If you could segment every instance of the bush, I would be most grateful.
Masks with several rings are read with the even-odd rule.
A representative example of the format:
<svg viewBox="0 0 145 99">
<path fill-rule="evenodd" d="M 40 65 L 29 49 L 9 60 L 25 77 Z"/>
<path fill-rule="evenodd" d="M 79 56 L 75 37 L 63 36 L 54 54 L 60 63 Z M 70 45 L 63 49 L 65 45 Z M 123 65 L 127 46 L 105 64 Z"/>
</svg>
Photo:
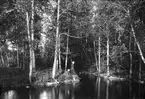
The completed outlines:
<svg viewBox="0 0 145 99">
<path fill-rule="evenodd" d="M 78 75 L 74 74 L 72 74 L 69 70 L 67 71 L 66 71 L 58 77 L 58 81 L 61 82 L 70 81 L 68 80 L 72 81 L 74 79 L 79 79 Z"/>
</svg>

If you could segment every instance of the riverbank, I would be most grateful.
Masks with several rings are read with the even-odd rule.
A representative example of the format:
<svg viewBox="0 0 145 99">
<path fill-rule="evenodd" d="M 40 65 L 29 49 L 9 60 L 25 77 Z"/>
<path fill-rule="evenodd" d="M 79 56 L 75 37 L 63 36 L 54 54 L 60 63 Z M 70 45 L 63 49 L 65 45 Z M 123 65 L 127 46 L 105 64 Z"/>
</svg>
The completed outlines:
<svg viewBox="0 0 145 99">
<path fill-rule="evenodd" d="M 141 75 L 141 79 L 139 78 L 138 73 L 139 72 L 133 71 L 133 72 L 131 77 L 130 78 L 129 71 L 125 70 L 121 70 L 117 72 L 118 71 L 110 70 L 109 74 L 105 72 L 103 72 L 99 73 L 93 70 L 94 71 L 89 71 L 91 70 L 87 71 L 84 71 L 80 73 L 86 74 L 98 76 L 103 77 L 105 79 L 112 81 L 129 81 L 137 83 L 145 84 L 145 72 L 142 71 Z"/>
<path fill-rule="evenodd" d="M 57 85 L 61 83 L 76 83 L 80 81 L 80 79 L 76 73 L 74 72 L 68 71 L 62 72 L 58 72 L 55 79 L 52 79 L 52 71 L 51 69 L 37 70 L 34 72 L 33 73 L 32 78 L 32 82 L 30 85 L 28 78 L 29 78 L 28 75 L 29 73 L 19 68 L 0 68 L 0 86 L 3 87 L 15 87 L 28 86 L 26 85 L 31 86 L 53 86 Z"/>
<path fill-rule="evenodd" d="M 122 81 L 124 82 L 118 81 L 119 82 L 113 81 L 105 80 L 101 77 L 90 75 L 82 75 L 84 74 L 78 76 L 82 77 L 81 78 L 81 83 L 77 83 L 73 84 L 72 83 L 68 84 L 60 84 L 56 86 L 48 87 L 40 87 L 34 88 L 30 87 L 29 89 L 24 87 L 10 88 L 3 89 L 1 92 L 1 97 L 0 99 L 8 99 L 8 97 L 12 99 L 36 99 L 40 98 L 51 99 L 89 99 L 119 99 L 144 99 L 145 95 L 145 86 L 141 84 L 137 84 L 132 82 L 126 81 Z M 106 95 L 107 94 L 109 95 Z"/>
<path fill-rule="evenodd" d="M 0 86 L 3 87 L 14 87 L 27 86 L 25 85 L 29 84 L 28 77 L 27 73 L 23 70 L 19 68 L 0 68 Z"/>
<path fill-rule="evenodd" d="M 65 71 L 61 72 L 63 71 L 57 73 L 55 79 L 52 79 L 52 70 L 50 69 L 47 69 L 43 70 L 39 70 L 34 73 L 32 78 L 35 80 L 32 82 L 32 86 L 53 86 L 63 83 L 76 83 L 80 81 L 80 79 L 77 74 L 73 71 L 74 72 L 67 70 L 69 71 Z"/>
</svg>

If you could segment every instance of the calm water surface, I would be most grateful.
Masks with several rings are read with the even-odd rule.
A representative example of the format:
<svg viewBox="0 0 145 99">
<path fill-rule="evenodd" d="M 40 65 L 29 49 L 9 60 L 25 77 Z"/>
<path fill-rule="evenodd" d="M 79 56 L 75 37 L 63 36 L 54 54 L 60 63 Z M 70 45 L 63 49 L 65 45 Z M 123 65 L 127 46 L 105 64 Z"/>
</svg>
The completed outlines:
<svg viewBox="0 0 145 99">
<path fill-rule="evenodd" d="M 1 89 L 0 95 L 0 99 L 145 99 L 145 85 L 135 83 L 127 82 L 119 82 L 115 81 L 111 82 L 112 81 L 105 80 L 102 78 L 97 77 L 93 76 L 83 75 L 81 77 L 81 82 L 76 84 L 62 84 L 58 86 L 45 88 L 20 88 L 8 89 L 10 88 L 5 89 Z"/>
</svg>

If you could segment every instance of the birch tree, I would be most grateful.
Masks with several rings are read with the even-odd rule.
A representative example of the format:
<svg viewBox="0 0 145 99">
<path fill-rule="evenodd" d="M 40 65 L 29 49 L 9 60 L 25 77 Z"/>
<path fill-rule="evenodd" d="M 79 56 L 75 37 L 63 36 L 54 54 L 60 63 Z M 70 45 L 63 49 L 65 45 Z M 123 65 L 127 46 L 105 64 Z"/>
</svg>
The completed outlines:
<svg viewBox="0 0 145 99">
<path fill-rule="evenodd" d="M 144 44 L 141 42 L 139 42 L 139 40 L 136 35 L 136 31 L 141 32 L 138 29 L 140 28 L 137 28 L 142 26 L 137 24 L 141 24 L 141 21 L 143 21 L 142 18 L 144 16 L 139 16 L 139 12 L 142 13 L 144 13 L 141 11 L 145 10 L 143 6 L 143 2 L 145 1 L 138 2 L 140 1 L 132 1 L 128 3 L 127 0 L 124 4 L 124 2 L 119 2 L 117 3 L 119 8 L 123 11 L 125 12 L 126 17 L 123 19 L 127 20 L 126 23 L 127 21 L 130 27 L 128 30 L 130 34 L 129 50 L 130 52 L 129 51 L 130 55 L 130 76 L 129 76 L 131 79 L 132 75 L 133 72 L 132 71 L 133 66 L 132 68 L 132 64 L 133 60 L 132 62 L 131 45 L 131 39 L 132 37 L 134 41 L 137 46 L 139 53 L 140 59 L 139 59 L 140 61 L 138 62 L 141 63 L 141 59 L 145 65 L 145 60 L 142 49 L 141 44 Z M 141 66 L 139 63 L 139 80 L 141 79 Z M 143 31 L 145 30 L 140 30 Z M 126 5 L 128 6 L 125 6 Z"/>
<path fill-rule="evenodd" d="M 70 36 L 68 36 L 67 37 L 67 41 L 66 48 L 66 52 L 65 65 L 65 72 L 67 69 L 68 61 L 68 57 L 69 45 L 69 37 Z M 69 30 L 68 29 L 68 34 L 69 35 Z"/>
<path fill-rule="evenodd" d="M 34 0 L 31 0 L 31 44 L 30 42 L 31 47 L 30 48 L 31 52 L 30 57 L 31 60 L 29 61 L 32 61 L 32 70 L 35 71 L 35 58 L 34 45 Z"/>
<path fill-rule="evenodd" d="M 35 59 L 34 44 L 34 0 L 29 1 L 25 0 L 17 0 L 16 3 L 16 7 L 19 9 L 17 10 L 23 14 L 25 14 L 26 21 L 26 25 L 27 35 L 29 43 L 29 80 L 31 84 L 31 82 L 32 72 L 35 71 Z"/>
<path fill-rule="evenodd" d="M 29 43 L 29 48 L 31 48 L 31 44 L 30 46 L 31 40 L 30 32 L 29 23 L 29 15 L 27 11 L 26 13 L 26 19 L 27 27 L 27 31 Z M 32 61 L 30 61 L 29 66 L 29 80 L 31 84 L 32 71 Z M 31 55 L 31 50 L 29 50 L 29 54 Z M 31 56 L 30 59 L 32 58 Z"/>
<path fill-rule="evenodd" d="M 114 42 L 109 40 L 113 34 L 114 33 L 111 33 L 112 30 L 110 29 L 114 29 L 117 34 L 118 32 L 119 37 L 118 35 L 118 42 L 122 42 L 120 41 L 120 37 L 123 35 L 119 33 L 122 33 L 124 30 L 124 24 L 122 19 L 124 16 L 122 11 L 120 11 L 120 7 L 119 9 L 116 3 L 115 5 L 115 2 L 111 1 L 100 1 L 98 5 L 99 5 L 98 8 L 98 12 L 97 12 L 98 14 L 96 18 L 96 25 L 97 23 L 96 28 L 97 26 L 99 31 L 98 40 L 99 38 L 98 45 L 98 53 L 99 53 L 101 53 L 100 48 L 101 47 L 99 47 L 101 43 L 100 44 L 100 39 L 101 35 L 105 35 L 106 41 L 106 67 L 107 75 L 109 75 L 109 69 L 110 71 L 109 67 L 110 63 L 109 64 L 110 58 L 110 44 Z M 100 59 L 100 54 L 98 54 L 98 57 L 99 59 L 97 60 L 101 60 Z M 100 61 L 97 62 L 99 63 L 97 64 L 100 64 Z M 99 66 L 100 68 L 100 65 Z"/>
<path fill-rule="evenodd" d="M 57 21 L 56 25 L 57 23 L 56 30 L 56 34 L 55 41 L 56 39 L 55 46 L 55 52 L 53 65 L 52 74 L 52 78 L 55 79 L 56 73 L 56 71 L 58 67 L 58 53 L 59 43 L 58 39 L 59 41 L 59 24 L 60 10 L 60 0 L 58 0 L 57 3 Z"/>
<path fill-rule="evenodd" d="M 132 54 L 133 53 L 129 52 L 130 54 L 129 53 L 130 59 L 130 79 L 132 75 Z M 130 34 L 129 37 L 130 35 L 129 42 L 129 51 L 132 51 L 131 50 L 132 38 L 131 32 Z"/>
</svg>

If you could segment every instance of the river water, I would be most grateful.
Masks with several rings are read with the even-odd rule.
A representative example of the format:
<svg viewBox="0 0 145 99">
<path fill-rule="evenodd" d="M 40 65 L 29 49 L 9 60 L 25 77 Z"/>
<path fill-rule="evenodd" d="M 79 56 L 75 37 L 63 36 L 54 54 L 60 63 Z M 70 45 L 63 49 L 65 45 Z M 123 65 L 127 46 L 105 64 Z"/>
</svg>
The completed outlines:
<svg viewBox="0 0 145 99">
<path fill-rule="evenodd" d="M 0 95 L 0 99 L 145 99 L 145 85 L 135 83 L 127 81 L 112 81 L 106 80 L 102 78 L 88 75 L 81 75 L 81 79 L 80 83 L 68 84 L 62 84 L 57 86 L 45 88 L 24 88 L 26 87 L 18 88 L 9 88 L 1 89 Z"/>
</svg>

